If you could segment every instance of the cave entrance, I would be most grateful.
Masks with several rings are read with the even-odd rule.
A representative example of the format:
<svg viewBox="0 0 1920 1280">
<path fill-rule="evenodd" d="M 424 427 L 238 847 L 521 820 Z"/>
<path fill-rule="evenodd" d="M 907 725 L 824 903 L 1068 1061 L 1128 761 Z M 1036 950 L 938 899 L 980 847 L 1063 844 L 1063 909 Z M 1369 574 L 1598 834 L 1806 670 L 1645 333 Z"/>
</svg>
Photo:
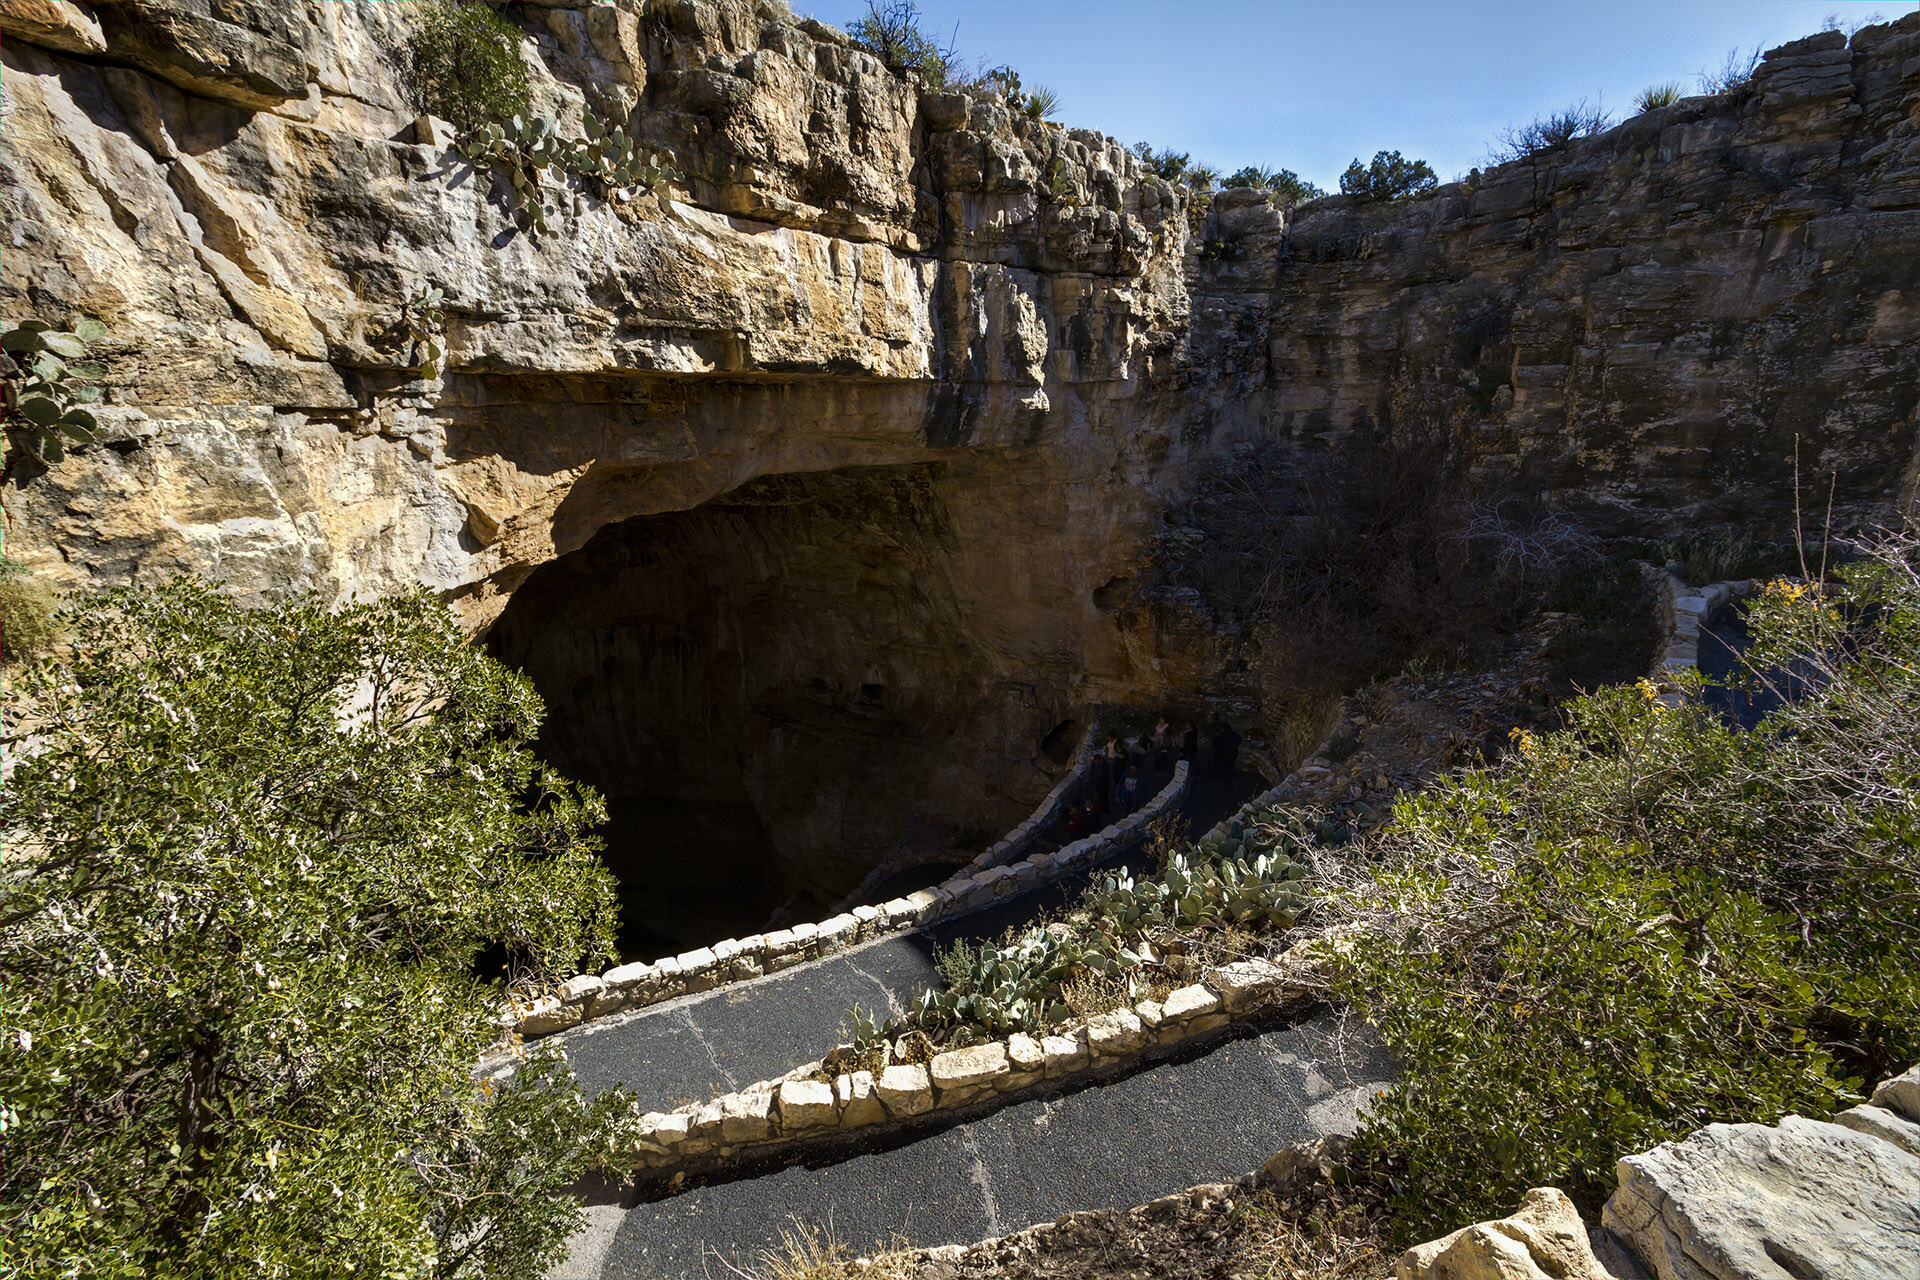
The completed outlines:
<svg viewBox="0 0 1920 1280">
<path fill-rule="evenodd" d="M 605 527 L 583 547 L 539 568 L 516 592 L 486 639 L 497 658 L 531 676 L 549 709 L 538 750 L 563 773 L 595 786 L 609 801 L 605 857 L 622 884 L 622 956 L 644 960 L 819 915 L 890 856 L 978 850 L 1011 825 L 1048 785 L 1034 758 L 1061 711 L 1007 678 L 968 598 L 937 466 L 853 469 L 758 479 L 691 510 L 638 517 Z"/>
</svg>

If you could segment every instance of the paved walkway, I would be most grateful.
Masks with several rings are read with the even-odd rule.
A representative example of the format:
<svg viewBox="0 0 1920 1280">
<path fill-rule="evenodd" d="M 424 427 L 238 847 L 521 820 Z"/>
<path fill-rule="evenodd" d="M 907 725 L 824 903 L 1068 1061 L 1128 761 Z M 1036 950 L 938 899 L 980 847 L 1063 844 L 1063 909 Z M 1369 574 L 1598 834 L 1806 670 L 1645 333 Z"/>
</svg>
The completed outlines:
<svg viewBox="0 0 1920 1280">
<path fill-rule="evenodd" d="M 879 1136 L 853 1156 L 815 1169 L 801 1165 L 699 1187 L 655 1202 L 601 1202 L 558 1277 L 686 1277 L 733 1275 L 718 1259 L 748 1263 L 798 1222 L 832 1228 L 852 1246 L 955 1243 L 1010 1231 L 1078 1209 L 1133 1205 L 1187 1186 L 1243 1173 L 1285 1143 L 1350 1125 L 1354 1101 L 1391 1074 L 1370 1036 L 1339 1037 L 1330 1016 L 1230 1042 L 1198 1057 L 1160 1064 L 1108 1085 L 1062 1092 L 906 1140 Z M 649 1109 L 666 1109 L 782 1074 L 831 1048 L 849 1005 L 896 1013 L 921 989 L 937 982 L 931 956 L 956 938 L 987 939 L 1058 909 L 1077 895 L 1093 872 L 1084 871 L 1046 888 L 922 931 L 894 936 L 776 975 L 585 1025 L 559 1038 L 579 1080 L 593 1093 L 624 1082 Z M 1193 832 L 1204 831 L 1261 787 L 1258 777 L 1239 773 L 1230 779 L 1199 778 L 1185 815 Z M 1106 864 L 1142 861 L 1138 850 L 1114 855 Z"/>
</svg>

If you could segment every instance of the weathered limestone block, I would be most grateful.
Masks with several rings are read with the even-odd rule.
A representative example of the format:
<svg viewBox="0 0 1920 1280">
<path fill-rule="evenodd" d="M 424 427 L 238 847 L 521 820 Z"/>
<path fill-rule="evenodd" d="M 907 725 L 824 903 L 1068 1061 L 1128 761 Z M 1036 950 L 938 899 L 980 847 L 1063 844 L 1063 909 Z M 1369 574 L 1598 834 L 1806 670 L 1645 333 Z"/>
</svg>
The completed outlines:
<svg viewBox="0 0 1920 1280">
<path fill-rule="evenodd" d="M 1045 1057 L 1041 1042 L 1033 1036 L 1022 1033 L 1013 1033 L 1007 1040 L 1007 1056 L 1014 1072 L 1009 1081 L 1012 1088 L 1028 1083 L 1037 1078 L 1044 1072 Z"/>
<path fill-rule="evenodd" d="M 1134 1052 L 1144 1045 L 1147 1039 L 1142 1021 L 1129 1009 L 1120 1009 L 1089 1019 L 1086 1030 L 1089 1047 L 1095 1058 L 1118 1058 Z"/>
<path fill-rule="evenodd" d="M 775 1093 L 766 1088 L 739 1093 L 730 1093 L 718 1099 L 720 1140 L 730 1144 L 756 1143 L 767 1140 L 775 1132 Z"/>
<path fill-rule="evenodd" d="M 1162 1003 L 1161 1008 L 1164 1019 L 1174 1025 L 1189 1024 L 1199 1020 L 1220 1015 L 1223 1005 L 1221 996 L 1205 985 L 1193 984 L 1173 990 Z"/>
<path fill-rule="evenodd" d="M 716 969 L 718 961 L 714 951 L 710 948 L 700 948 L 676 955 L 675 960 L 679 967 L 685 990 L 691 993 L 709 990 L 719 984 Z"/>
<path fill-rule="evenodd" d="M 1920 1125 L 1893 1112 L 1869 1104 L 1851 1108 L 1836 1115 L 1834 1122 L 1850 1129 L 1882 1139 L 1916 1156 L 1920 1156 Z"/>
<path fill-rule="evenodd" d="M 930 1076 L 941 1106 L 950 1106 L 972 1100 L 996 1088 L 1012 1071 L 1005 1043 L 994 1041 L 981 1045 L 949 1051 L 935 1057 L 929 1065 Z"/>
<path fill-rule="evenodd" d="M 584 1015 L 583 1005 L 564 1002 L 552 995 L 534 1002 L 519 1020 L 518 1029 L 523 1037 L 532 1037 L 552 1034 L 578 1024 Z"/>
<path fill-rule="evenodd" d="M 600 975 L 577 975 L 568 979 L 559 986 L 557 993 L 559 999 L 567 1003 L 583 1003 L 605 986 L 605 980 Z"/>
<path fill-rule="evenodd" d="M 1288 986 L 1288 970 L 1270 961 L 1248 960 L 1220 967 L 1207 973 L 1207 984 L 1219 993 L 1229 1014 L 1243 1012 L 1264 1000 L 1283 994 Z"/>
<path fill-rule="evenodd" d="M 1539 1276 L 1562 1280 L 1607 1280 L 1609 1274 L 1593 1254 L 1585 1226 L 1570 1199 L 1557 1188 L 1530 1189 L 1516 1214 L 1508 1218 L 1469 1226 L 1440 1239 L 1413 1247 L 1400 1258 L 1396 1267 L 1397 1280 L 1538 1280 Z"/>
<path fill-rule="evenodd" d="M 1312 1180 L 1328 1177 L 1347 1162 L 1352 1148 L 1352 1137 L 1344 1134 L 1331 1134 L 1279 1149 L 1264 1165 L 1264 1173 L 1283 1191 L 1290 1190 Z"/>
<path fill-rule="evenodd" d="M 638 1140 L 643 1148 L 663 1152 L 676 1150 L 689 1140 L 691 1118 L 686 1112 L 654 1113 L 642 1116 L 641 1131 Z"/>
<path fill-rule="evenodd" d="M 1085 1028 L 1078 1028 L 1067 1034 L 1042 1037 L 1045 1078 L 1054 1079 L 1085 1069 L 1091 1061 L 1091 1053 Z"/>
<path fill-rule="evenodd" d="M 928 1067 L 917 1064 L 903 1064 L 886 1067 L 876 1080 L 875 1091 L 891 1117 L 897 1120 L 925 1114 L 934 1107 L 934 1094 Z"/>
<path fill-rule="evenodd" d="M 1735 1280 L 1749 1276 L 1783 1280 L 1853 1280 L 1858 1277 L 1920 1275 L 1920 1159 L 1888 1142 L 1838 1125 L 1787 1115 L 1778 1126 L 1713 1124 L 1687 1137 L 1618 1162 L 1619 1187 L 1603 1208 L 1602 1223 L 1664 1280 Z"/>
<path fill-rule="evenodd" d="M 205 5 L 175 4 L 160 0 L 125 0 L 100 7 L 99 19 L 113 54 L 192 92 L 252 109 L 267 109 L 306 95 L 308 62 L 301 49 L 266 32 L 214 17 Z"/>
<path fill-rule="evenodd" d="M 822 1082 L 789 1080 L 780 1084 L 777 1091 L 779 1129 L 785 1134 L 835 1126 L 840 1122 L 835 1087 Z"/>
<path fill-rule="evenodd" d="M 872 1072 L 863 1070 L 838 1076 L 835 1083 L 835 1097 L 839 1110 L 839 1122 L 842 1128 L 860 1127 L 884 1122 L 887 1118 L 887 1111 L 879 1096 L 877 1082 Z"/>
<path fill-rule="evenodd" d="M 1920 1064 L 1899 1075 L 1883 1082 L 1876 1088 L 1870 1099 L 1871 1104 L 1897 1114 L 1911 1121 L 1920 1122 Z"/>
<path fill-rule="evenodd" d="M 0 0 L 0 35 L 60 51 L 87 54 L 98 54 L 106 51 L 107 45 L 97 20 L 67 0 Z"/>
</svg>

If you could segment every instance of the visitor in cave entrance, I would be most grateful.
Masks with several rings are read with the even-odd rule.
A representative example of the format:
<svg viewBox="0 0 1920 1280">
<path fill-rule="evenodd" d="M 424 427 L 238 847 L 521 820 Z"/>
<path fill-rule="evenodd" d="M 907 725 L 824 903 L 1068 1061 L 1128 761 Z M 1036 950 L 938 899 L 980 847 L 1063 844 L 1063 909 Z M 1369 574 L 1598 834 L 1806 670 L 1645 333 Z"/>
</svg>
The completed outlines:
<svg viewBox="0 0 1920 1280">
<path fill-rule="evenodd" d="M 1123 815 L 1132 813 L 1136 806 L 1139 792 L 1139 765 L 1129 763 L 1120 790 L 1120 811 Z"/>
<path fill-rule="evenodd" d="M 1197 759 L 1198 743 L 1197 729 L 1193 722 L 1189 721 L 1184 723 L 1178 738 L 1179 759 L 1191 764 Z"/>
<path fill-rule="evenodd" d="M 1223 722 L 1221 731 L 1213 740 L 1215 774 L 1223 778 L 1230 778 L 1234 771 L 1238 752 L 1243 738 L 1231 728 L 1230 724 Z"/>
<path fill-rule="evenodd" d="M 1158 771 L 1166 769 L 1169 763 L 1169 751 L 1171 743 L 1171 724 L 1163 715 L 1158 721 L 1152 733 L 1152 769 Z"/>
<path fill-rule="evenodd" d="M 1078 803 L 1070 803 L 1067 809 L 1066 820 L 1066 830 L 1070 837 L 1079 837 L 1085 828 L 1081 807 Z"/>
</svg>

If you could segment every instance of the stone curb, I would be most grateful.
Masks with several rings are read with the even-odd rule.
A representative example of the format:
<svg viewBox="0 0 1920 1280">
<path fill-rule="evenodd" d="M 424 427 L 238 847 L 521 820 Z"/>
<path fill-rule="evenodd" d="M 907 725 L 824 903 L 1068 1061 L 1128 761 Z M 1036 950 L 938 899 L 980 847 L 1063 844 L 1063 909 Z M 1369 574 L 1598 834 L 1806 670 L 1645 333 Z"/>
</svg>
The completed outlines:
<svg viewBox="0 0 1920 1280">
<path fill-rule="evenodd" d="M 1297 949 L 1277 961 L 1248 960 L 1206 971 L 1202 981 L 1173 990 L 1163 1002 L 1147 1001 L 1058 1028 L 1043 1037 L 1023 1033 L 939 1054 L 928 1063 L 838 1074 L 831 1084 L 816 1078 L 823 1064 L 807 1064 L 781 1077 L 670 1112 L 647 1112 L 631 1153 L 631 1169 L 650 1182 L 714 1170 L 739 1157 L 759 1157 L 789 1146 L 859 1130 L 878 1133 L 973 1109 L 995 1109 L 1022 1094 L 1085 1075 L 1102 1074 L 1264 1013 L 1271 1006 L 1313 993 L 1305 960 Z"/>
<path fill-rule="evenodd" d="M 1072 790 L 1083 783 L 1094 761 L 1096 744 L 1102 731 L 1102 723 L 1097 717 L 1087 731 L 1069 766 L 1068 771 L 1028 817 L 1009 831 L 1005 837 L 973 859 L 964 870 L 973 870 L 1013 860 L 1018 852 L 1029 846 L 1059 814 L 1061 804 Z M 840 904 L 843 909 L 863 898 L 878 881 L 879 873 L 889 869 L 884 865 Z"/>
<path fill-rule="evenodd" d="M 1657 575 L 1656 610 L 1666 640 L 1648 678 L 1664 685 L 1682 672 L 1697 670 L 1700 638 L 1705 621 L 1714 611 L 1733 600 L 1746 598 L 1757 593 L 1762 585 L 1758 580 L 1729 581 L 1693 588 L 1667 570 L 1652 570 Z M 1685 704 L 1686 698 L 1680 691 L 1667 686 L 1657 695 L 1661 705 L 1672 708 Z"/>
<path fill-rule="evenodd" d="M 556 993 L 512 1010 L 503 1020 L 505 1029 L 529 1040 L 567 1030 L 587 1021 L 778 972 L 859 944 L 965 913 L 1054 881 L 1071 869 L 1133 842 L 1148 823 L 1184 799 L 1188 788 L 1189 762 L 1179 761 L 1168 784 L 1133 814 L 1055 851 L 1037 853 L 1009 865 L 963 868 L 936 886 L 877 905 L 860 905 L 826 920 L 741 939 L 728 939 L 650 964 L 625 964 L 599 975 L 578 975 L 561 984 Z"/>
</svg>

